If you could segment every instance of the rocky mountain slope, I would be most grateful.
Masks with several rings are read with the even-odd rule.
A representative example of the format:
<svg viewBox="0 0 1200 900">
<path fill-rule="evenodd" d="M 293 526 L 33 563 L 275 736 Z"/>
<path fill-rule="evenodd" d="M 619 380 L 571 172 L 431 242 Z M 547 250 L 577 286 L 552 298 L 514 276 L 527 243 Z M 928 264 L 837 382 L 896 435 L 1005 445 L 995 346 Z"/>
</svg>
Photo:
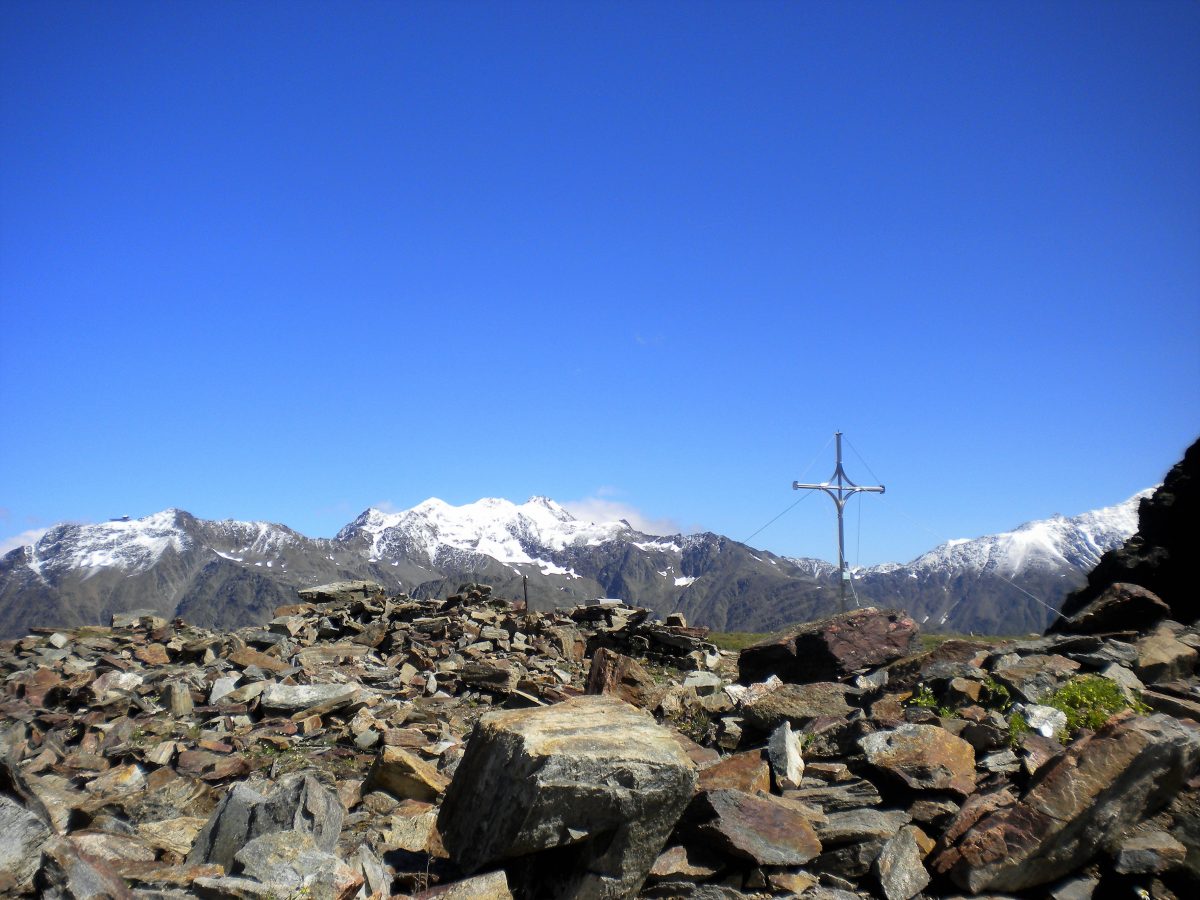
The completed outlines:
<svg viewBox="0 0 1200 900">
<path fill-rule="evenodd" d="M 102 623 L 115 613 L 145 607 L 207 627 L 230 628 L 260 623 L 298 588 L 341 579 L 364 578 L 417 597 L 445 596 L 464 580 L 483 582 L 512 597 L 528 592 L 531 606 L 544 610 L 601 597 L 625 598 L 665 615 L 678 610 L 693 621 L 724 630 L 768 630 L 831 613 L 838 608 L 836 568 L 819 560 L 782 558 L 715 534 L 655 536 L 638 532 L 623 521 L 594 523 L 577 520 L 552 500 L 536 497 L 522 505 L 490 498 L 456 508 L 434 498 L 400 514 L 368 509 L 331 539 L 311 539 L 280 525 L 260 522 L 208 521 L 171 509 L 138 520 L 57 526 L 35 543 L 0 558 L 0 635 L 17 636 L 33 626 Z M 945 544 L 906 565 L 889 564 L 854 571 L 852 602 L 904 606 L 928 628 L 981 633 L 1018 633 L 1045 628 L 1063 596 L 1083 583 L 1084 575 L 1104 551 L 1121 545 L 1135 527 L 1136 497 L 1117 506 L 1079 516 L 1032 523 L 1005 534 Z"/>
<path fill-rule="evenodd" d="M 265 897 L 550 900 L 584 896 L 756 900 L 799 896 L 811 900 L 1139 896 L 1181 900 L 1200 892 L 1200 688 L 1196 676 L 1200 628 L 1168 619 L 1164 601 L 1120 586 L 1097 601 L 1105 608 L 1136 606 L 1139 629 L 1095 632 L 1073 626 L 1057 636 L 1000 645 L 954 640 L 920 651 L 917 622 L 900 612 L 866 609 L 796 627 L 738 654 L 721 652 L 679 617 L 653 625 L 648 611 L 612 601 L 541 614 L 474 584 L 445 599 L 416 600 L 357 581 L 315 589 L 277 611 L 268 625 L 221 633 L 142 613 L 115 616 L 111 626 L 45 630 L 0 644 L 0 889 L 7 896 L 246 900 Z"/>
</svg>

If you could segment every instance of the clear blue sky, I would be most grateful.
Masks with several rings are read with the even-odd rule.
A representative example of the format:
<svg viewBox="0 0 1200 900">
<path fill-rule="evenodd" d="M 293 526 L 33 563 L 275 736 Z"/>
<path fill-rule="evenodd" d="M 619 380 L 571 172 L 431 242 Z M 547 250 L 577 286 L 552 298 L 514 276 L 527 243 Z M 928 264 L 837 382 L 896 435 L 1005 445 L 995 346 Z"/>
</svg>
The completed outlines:
<svg viewBox="0 0 1200 900">
<path fill-rule="evenodd" d="M 847 450 L 850 477 L 888 484 L 847 521 L 850 561 L 907 560 L 942 540 L 1004 530 L 1029 519 L 1110 505 L 1159 480 L 1200 431 L 1200 4 L 1193 2 L 917 3 L 38 3 L 0 4 L 0 541 L 62 520 L 89 521 L 177 506 L 204 517 L 279 520 L 311 535 L 330 535 L 368 505 L 410 506 L 432 495 L 457 504 L 488 496 L 593 501 L 742 540 L 795 500 L 791 480 L 822 480 L 832 468 L 831 432 L 842 428 L 872 470 Z M 750 542 L 781 553 L 834 557 L 833 505 L 814 496 Z"/>
</svg>

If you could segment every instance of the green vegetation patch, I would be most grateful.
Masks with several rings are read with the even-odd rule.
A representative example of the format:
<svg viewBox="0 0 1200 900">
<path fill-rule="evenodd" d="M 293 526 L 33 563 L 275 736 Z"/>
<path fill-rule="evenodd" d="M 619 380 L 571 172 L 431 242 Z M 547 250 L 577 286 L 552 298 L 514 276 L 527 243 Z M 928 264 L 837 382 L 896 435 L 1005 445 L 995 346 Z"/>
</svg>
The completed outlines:
<svg viewBox="0 0 1200 900">
<path fill-rule="evenodd" d="M 1099 729 L 1112 715 L 1130 708 L 1139 713 L 1150 712 L 1149 708 L 1139 700 L 1128 698 L 1116 682 L 1098 675 L 1089 675 L 1075 677 L 1041 701 L 1043 705 L 1051 706 L 1064 712 L 1067 717 L 1067 730 L 1072 735 L 1082 728 Z"/>
<path fill-rule="evenodd" d="M 1061 687 L 1039 700 L 1040 705 L 1052 707 L 1061 711 L 1066 715 L 1066 728 L 1056 736 L 1064 742 L 1073 738 L 1083 729 L 1098 730 L 1113 715 L 1128 709 L 1140 714 L 1151 712 L 1149 707 L 1138 699 L 1128 697 L 1117 682 L 1099 675 L 1074 676 Z M 1014 711 L 1009 719 L 1009 731 L 1010 743 L 1015 746 L 1030 729 L 1027 719 L 1018 711 Z"/>
</svg>

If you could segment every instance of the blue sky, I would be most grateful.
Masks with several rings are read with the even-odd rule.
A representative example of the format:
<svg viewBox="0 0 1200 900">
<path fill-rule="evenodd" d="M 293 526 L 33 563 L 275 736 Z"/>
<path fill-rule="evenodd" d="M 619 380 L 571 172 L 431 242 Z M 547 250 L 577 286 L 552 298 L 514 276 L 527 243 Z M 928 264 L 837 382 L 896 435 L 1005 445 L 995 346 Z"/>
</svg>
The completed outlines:
<svg viewBox="0 0 1200 900">
<path fill-rule="evenodd" d="M 311 535 L 330 535 L 368 505 L 540 495 L 744 539 L 796 500 L 791 480 L 822 480 L 833 467 L 832 431 L 845 431 L 850 477 L 888 486 L 847 513 L 850 561 L 907 560 L 945 539 L 1002 531 L 1026 520 L 1113 504 L 1160 479 L 1200 430 L 1200 3 L 4 3 L 0 13 L 0 542 L 61 520 L 90 521 L 177 506 L 204 517 L 278 520 Z M 802 503 L 751 541 L 779 553 L 834 557 L 833 504 L 818 496 Z"/>
</svg>

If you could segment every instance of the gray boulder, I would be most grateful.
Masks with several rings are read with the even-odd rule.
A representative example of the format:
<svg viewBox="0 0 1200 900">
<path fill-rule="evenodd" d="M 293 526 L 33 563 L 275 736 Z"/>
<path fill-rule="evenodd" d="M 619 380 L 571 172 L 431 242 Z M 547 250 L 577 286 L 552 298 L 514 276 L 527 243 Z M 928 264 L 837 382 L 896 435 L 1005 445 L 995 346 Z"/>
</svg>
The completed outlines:
<svg viewBox="0 0 1200 900">
<path fill-rule="evenodd" d="M 483 717 L 473 732 L 440 811 L 437 828 L 452 859 L 468 874 L 497 862 L 525 857 L 523 867 L 538 897 L 619 898 L 635 896 L 692 794 L 696 780 L 694 767 L 676 740 L 648 715 L 619 700 L 603 696 L 587 696 L 543 708 L 493 712 Z"/>
<path fill-rule="evenodd" d="M 259 836 L 278 832 L 291 831 L 312 835 L 314 846 L 324 851 L 332 851 L 336 845 L 344 817 L 344 810 L 336 794 L 324 787 L 311 775 L 299 773 L 283 778 L 269 797 L 242 783 L 235 784 L 214 811 L 197 838 L 187 858 L 189 864 L 218 863 L 231 872 L 235 856 L 247 843 Z"/>
</svg>

